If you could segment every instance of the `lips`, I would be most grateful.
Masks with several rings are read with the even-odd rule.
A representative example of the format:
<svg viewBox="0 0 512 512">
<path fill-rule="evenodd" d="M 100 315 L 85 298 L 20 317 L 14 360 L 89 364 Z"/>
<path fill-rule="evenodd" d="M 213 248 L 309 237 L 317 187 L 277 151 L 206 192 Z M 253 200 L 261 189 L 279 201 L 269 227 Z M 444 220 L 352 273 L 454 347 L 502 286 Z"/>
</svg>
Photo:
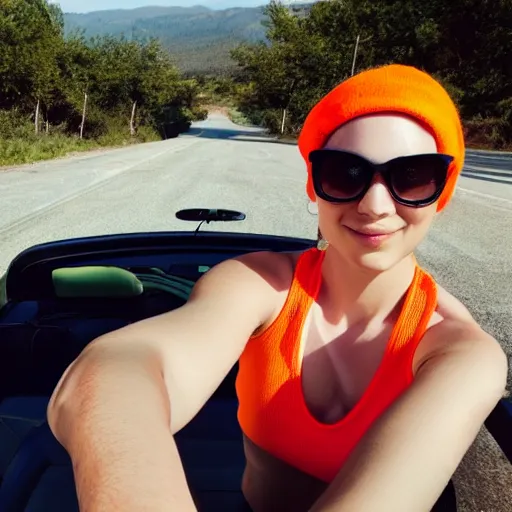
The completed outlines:
<svg viewBox="0 0 512 512">
<path fill-rule="evenodd" d="M 355 229 L 349 227 L 350 230 L 362 235 L 369 236 L 384 236 L 393 234 L 396 231 L 385 231 L 376 229 L 366 228 Z"/>
<path fill-rule="evenodd" d="M 347 227 L 348 231 L 359 241 L 368 246 L 373 247 L 377 247 L 379 246 L 393 236 L 397 232 L 385 232 L 374 230 L 363 229 L 357 230 Z"/>
</svg>

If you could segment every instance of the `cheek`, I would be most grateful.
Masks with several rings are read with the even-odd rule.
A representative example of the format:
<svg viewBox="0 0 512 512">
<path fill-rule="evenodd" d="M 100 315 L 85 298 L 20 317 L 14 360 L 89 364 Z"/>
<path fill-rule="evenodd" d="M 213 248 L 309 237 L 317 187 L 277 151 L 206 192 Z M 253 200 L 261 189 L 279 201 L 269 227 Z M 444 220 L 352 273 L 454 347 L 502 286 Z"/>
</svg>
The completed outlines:
<svg viewBox="0 0 512 512">
<path fill-rule="evenodd" d="M 416 209 L 412 208 L 402 207 L 397 209 L 397 213 L 404 221 L 407 225 L 407 229 L 411 234 L 414 233 L 414 237 L 420 240 L 426 235 L 431 225 L 436 214 L 436 205 L 432 205 L 428 207 Z"/>
<path fill-rule="evenodd" d="M 344 205 L 333 205 L 320 199 L 317 199 L 318 209 L 318 224 L 324 236 L 330 231 L 337 230 L 348 207 Z"/>
</svg>

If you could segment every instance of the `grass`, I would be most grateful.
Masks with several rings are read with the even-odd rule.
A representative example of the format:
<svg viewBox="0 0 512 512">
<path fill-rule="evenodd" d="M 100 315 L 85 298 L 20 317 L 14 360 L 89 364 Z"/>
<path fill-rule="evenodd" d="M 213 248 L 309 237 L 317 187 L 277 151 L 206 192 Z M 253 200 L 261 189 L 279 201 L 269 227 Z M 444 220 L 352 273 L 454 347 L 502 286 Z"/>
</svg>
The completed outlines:
<svg viewBox="0 0 512 512">
<path fill-rule="evenodd" d="M 69 137 L 62 135 L 52 135 L 50 136 L 43 136 L 36 138 L 25 139 L 21 138 L 7 139 L 0 139 L 0 165 L 17 165 L 30 163 L 41 160 L 46 160 L 64 156 L 72 152 L 81 151 L 85 151 L 99 147 L 98 143 L 94 141 L 84 141 L 74 137 Z"/>
<path fill-rule="evenodd" d="M 125 122 L 115 118 L 109 119 L 104 134 L 95 138 L 81 139 L 76 135 L 67 134 L 61 127 L 52 127 L 50 133 L 35 134 L 32 125 L 21 115 L 16 112 L 0 111 L 0 166 L 5 166 L 27 164 L 39 161 L 63 157 L 72 153 L 81 152 L 108 147 L 121 147 L 137 143 L 161 140 L 160 135 L 151 128 L 143 126 L 139 127 L 136 137 L 131 137 Z"/>
<path fill-rule="evenodd" d="M 113 132 L 98 138 L 89 140 L 63 134 L 43 135 L 26 138 L 21 137 L 5 139 L 0 139 L 0 166 L 16 165 L 25 164 L 62 157 L 77 152 L 81 152 L 108 147 L 120 147 L 138 143 L 161 140 L 160 136 L 152 130 L 146 129 L 141 129 L 136 137 L 131 137 L 119 132 Z"/>
</svg>

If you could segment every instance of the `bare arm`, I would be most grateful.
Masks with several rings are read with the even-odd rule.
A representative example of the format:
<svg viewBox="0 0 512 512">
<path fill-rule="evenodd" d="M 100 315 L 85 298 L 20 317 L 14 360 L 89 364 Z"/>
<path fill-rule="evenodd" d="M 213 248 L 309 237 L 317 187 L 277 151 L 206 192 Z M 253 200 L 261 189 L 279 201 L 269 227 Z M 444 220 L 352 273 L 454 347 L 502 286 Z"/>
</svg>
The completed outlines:
<svg viewBox="0 0 512 512">
<path fill-rule="evenodd" d="M 369 430 L 328 489 L 311 510 L 311 512 L 427 512 L 431 510 L 468 449 L 476 437 L 483 423 L 505 391 L 507 372 L 507 361 L 504 353 L 495 340 L 474 325 L 457 323 L 448 326 L 441 324 L 432 328 L 422 343 L 435 347 L 421 365 L 411 386 Z"/>
<path fill-rule="evenodd" d="M 57 438 L 69 452 L 72 459 L 80 506 L 83 512 L 110 511 L 142 511 L 195 510 L 186 482 L 173 435 L 189 422 L 213 393 L 239 357 L 251 333 L 272 314 L 277 293 L 270 266 L 279 271 L 279 264 L 271 260 L 278 255 L 249 255 L 240 259 L 224 262 L 213 269 L 198 282 L 188 303 L 178 310 L 146 320 L 106 335 L 94 341 L 67 370 L 53 394 L 48 411 L 49 424 Z"/>
</svg>

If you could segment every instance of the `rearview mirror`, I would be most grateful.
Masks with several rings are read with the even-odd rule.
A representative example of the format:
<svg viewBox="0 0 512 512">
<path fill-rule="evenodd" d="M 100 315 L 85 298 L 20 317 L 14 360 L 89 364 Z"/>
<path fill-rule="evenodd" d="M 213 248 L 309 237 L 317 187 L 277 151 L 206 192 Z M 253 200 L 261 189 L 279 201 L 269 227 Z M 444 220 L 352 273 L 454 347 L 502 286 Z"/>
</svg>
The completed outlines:
<svg viewBox="0 0 512 512">
<path fill-rule="evenodd" d="M 180 220 L 199 222 L 226 221 L 243 221 L 247 216 L 241 212 L 232 210 L 220 209 L 194 208 L 196 209 L 187 209 L 181 210 L 176 213 L 176 217 Z"/>
</svg>

